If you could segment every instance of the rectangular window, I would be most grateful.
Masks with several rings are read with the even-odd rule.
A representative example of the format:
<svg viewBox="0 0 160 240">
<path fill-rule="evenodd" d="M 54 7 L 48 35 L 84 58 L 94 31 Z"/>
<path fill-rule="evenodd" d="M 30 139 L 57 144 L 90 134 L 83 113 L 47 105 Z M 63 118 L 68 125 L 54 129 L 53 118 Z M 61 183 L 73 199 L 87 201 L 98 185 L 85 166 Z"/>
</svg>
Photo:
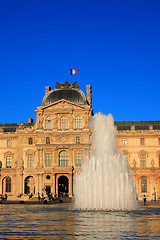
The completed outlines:
<svg viewBox="0 0 160 240">
<path fill-rule="evenodd" d="M 122 139 L 122 143 L 124 146 L 127 145 L 127 140 L 128 139 L 124 138 Z"/>
<path fill-rule="evenodd" d="M 81 166 L 81 153 L 76 153 L 76 166 Z"/>
<path fill-rule="evenodd" d="M 76 144 L 80 144 L 80 137 L 76 137 Z"/>
<path fill-rule="evenodd" d="M 33 167 L 33 154 L 28 154 L 28 158 L 27 167 Z"/>
<path fill-rule="evenodd" d="M 160 145 L 160 137 L 158 140 L 158 144 Z"/>
<path fill-rule="evenodd" d="M 146 167 L 146 155 L 140 155 L 140 165 L 142 168 Z"/>
<path fill-rule="evenodd" d="M 145 141 L 144 138 L 140 138 L 140 145 L 145 145 Z"/>
<path fill-rule="evenodd" d="M 46 137 L 46 144 L 50 144 L 50 137 Z"/>
<path fill-rule="evenodd" d="M 11 168 L 12 162 L 12 157 L 11 156 L 7 156 L 6 159 L 6 168 Z"/>
<path fill-rule="evenodd" d="M 146 177 L 142 177 L 141 180 L 141 191 L 142 193 L 146 193 L 147 191 L 147 178 Z"/>
<path fill-rule="evenodd" d="M 31 145 L 33 144 L 33 139 L 31 138 L 28 139 L 28 144 Z"/>
<path fill-rule="evenodd" d="M 61 116 L 60 123 L 60 128 L 63 129 L 67 129 L 67 119 L 64 115 L 62 118 Z"/>
<path fill-rule="evenodd" d="M 46 117 L 45 121 L 46 129 L 52 129 L 52 121 L 50 116 L 49 116 L 47 117 Z"/>
<path fill-rule="evenodd" d="M 160 166 L 160 154 L 159 156 L 159 168 Z"/>
<path fill-rule="evenodd" d="M 7 140 L 7 147 L 11 147 L 11 140 Z"/>
<path fill-rule="evenodd" d="M 82 127 L 82 121 L 80 116 L 77 116 L 75 119 L 75 128 L 77 129 L 81 129 Z"/>
<path fill-rule="evenodd" d="M 45 158 L 46 167 L 51 167 L 51 153 L 46 153 Z"/>
</svg>

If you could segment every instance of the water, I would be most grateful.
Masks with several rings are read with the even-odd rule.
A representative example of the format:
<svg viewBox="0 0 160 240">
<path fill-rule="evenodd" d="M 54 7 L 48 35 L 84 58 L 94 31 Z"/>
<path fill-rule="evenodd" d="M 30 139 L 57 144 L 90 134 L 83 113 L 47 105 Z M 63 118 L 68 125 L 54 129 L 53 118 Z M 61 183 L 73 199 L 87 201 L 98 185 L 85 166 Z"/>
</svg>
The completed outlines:
<svg viewBox="0 0 160 240">
<path fill-rule="evenodd" d="M 63 239 L 75 239 L 79 240 L 96 239 L 152 239 L 160 239 L 160 208 L 142 208 L 133 212 L 127 211 L 116 211 L 118 212 L 110 211 L 82 211 L 72 210 L 72 206 L 67 204 L 39 205 L 15 205 L 4 205 L 0 205 L 0 239 L 54 239 L 58 240 Z"/>
<path fill-rule="evenodd" d="M 75 184 L 75 209 L 109 210 L 130 210 L 137 209 L 138 206 L 136 198 L 136 188 L 135 184 L 132 180 L 131 171 L 130 167 L 126 158 L 123 154 L 118 153 L 116 141 L 116 130 L 114 124 L 114 120 L 111 114 L 107 116 L 99 113 L 93 117 L 91 121 L 92 137 L 92 147 L 90 155 L 83 163 L 82 167 L 82 171 L 76 175 Z"/>
</svg>

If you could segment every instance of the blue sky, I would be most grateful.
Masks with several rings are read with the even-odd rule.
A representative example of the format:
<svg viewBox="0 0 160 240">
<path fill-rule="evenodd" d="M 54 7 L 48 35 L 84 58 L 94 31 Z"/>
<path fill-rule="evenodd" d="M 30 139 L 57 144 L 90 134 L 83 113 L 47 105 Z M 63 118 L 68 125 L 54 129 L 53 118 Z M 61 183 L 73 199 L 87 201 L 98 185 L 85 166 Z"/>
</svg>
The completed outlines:
<svg viewBox="0 0 160 240">
<path fill-rule="evenodd" d="M 0 123 L 27 122 L 29 117 L 36 119 L 34 111 L 41 104 L 45 91 L 45 86 L 55 87 L 56 82 L 63 82 L 69 79 L 69 68 L 78 69 L 78 74 L 71 76 L 70 82 L 77 81 L 82 91 L 86 92 L 86 85 L 92 84 L 93 109 L 95 113 L 99 111 L 106 114 L 111 113 L 116 121 L 147 120 L 160 120 L 160 103 L 159 99 L 160 77 L 160 0 L 146 0 L 91 0 L 29 0 L 25 1 L 19 0 L 1 0 L 0 5 L 0 77 L 1 82 L 0 95 Z"/>
</svg>

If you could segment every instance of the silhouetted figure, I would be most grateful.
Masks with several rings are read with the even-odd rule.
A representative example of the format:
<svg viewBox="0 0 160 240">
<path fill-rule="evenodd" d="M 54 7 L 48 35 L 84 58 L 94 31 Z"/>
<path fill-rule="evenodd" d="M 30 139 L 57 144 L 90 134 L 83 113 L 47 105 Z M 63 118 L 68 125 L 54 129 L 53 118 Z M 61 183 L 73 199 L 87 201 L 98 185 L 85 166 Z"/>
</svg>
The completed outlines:
<svg viewBox="0 0 160 240">
<path fill-rule="evenodd" d="M 146 196 L 144 195 L 143 197 L 144 205 L 146 205 Z"/>
<path fill-rule="evenodd" d="M 7 194 L 5 194 L 5 198 L 7 201 Z"/>
</svg>

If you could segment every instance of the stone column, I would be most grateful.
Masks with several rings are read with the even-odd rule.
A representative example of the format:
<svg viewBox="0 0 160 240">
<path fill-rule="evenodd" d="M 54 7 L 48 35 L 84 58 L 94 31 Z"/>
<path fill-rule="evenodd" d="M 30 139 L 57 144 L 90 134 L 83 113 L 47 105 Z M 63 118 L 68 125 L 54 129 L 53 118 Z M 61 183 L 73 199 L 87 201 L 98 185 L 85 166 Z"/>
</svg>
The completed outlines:
<svg viewBox="0 0 160 240">
<path fill-rule="evenodd" d="M 0 195 L 2 193 L 2 189 L 3 179 L 0 173 Z M 1 171 L 1 170 L 0 169 L 0 171 Z"/>
<path fill-rule="evenodd" d="M 72 197 L 72 184 L 73 186 L 72 181 L 72 174 L 69 174 L 69 197 Z"/>
<path fill-rule="evenodd" d="M 43 174 L 40 174 L 39 177 L 39 193 L 41 194 L 42 193 L 43 185 Z"/>
<path fill-rule="evenodd" d="M 56 186 L 55 179 L 56 181 L 55 177 L 55 173 L 53 173 L 53 182 L 51 192 L 52 190 L 53 195 L 55 195 L 56 189 L 55 188 Z"/>
<path fill-rule="evenodd" d="M 40 194 L 40 192 L 39 179 L 39 175 L 41 174 L 37 174 L 37 182 L 36 195 L 39 191 Z"/>
<path fill-rule="evenodd" d="M 37 162 L 38 166 L 37 164 L 38 168 L 40 165 L 40 149 L 38 149 L 38 164 Z"/>
<path fill-rule="evenodd" d="M 40 166 L 43 167 L 43 149 L 41 149 L 40 160 Z"/>
</svg>

